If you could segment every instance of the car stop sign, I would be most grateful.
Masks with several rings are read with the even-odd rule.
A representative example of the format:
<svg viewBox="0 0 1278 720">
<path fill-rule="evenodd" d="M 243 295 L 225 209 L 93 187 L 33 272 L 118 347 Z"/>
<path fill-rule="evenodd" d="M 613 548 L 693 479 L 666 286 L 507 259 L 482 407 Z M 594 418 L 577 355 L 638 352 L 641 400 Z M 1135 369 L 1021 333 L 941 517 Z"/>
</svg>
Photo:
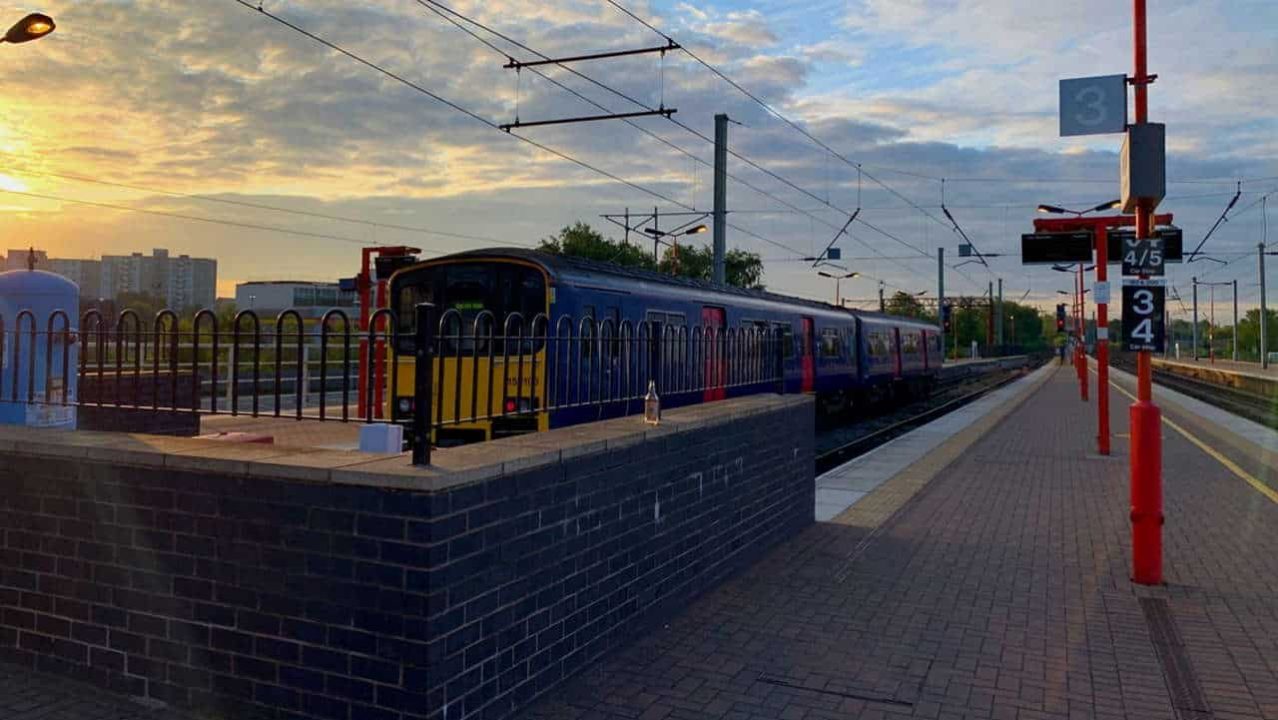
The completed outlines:
<svg viewBox="0 0 1278 720">
<path fill-rule="evenodd" d="M 1124 351 L 1142 351 L 1163 352 L 1165 343 L 1165 286 L 1161 280 L 1147 280 L 1125 279 L 1122 293 L 1123 297 L 1122 322 L 1123 346 Z"/>
<path fill-rule="evenodd" d="M 1165 256 L 1164 251 L 1164 240 L 1160 238 L 1137 239 L 1134 235 L 1124 236 L 1121 254 L 1122 270 L 1122 275 L 1127 276 L 1139 275 L 1158 276 L 1164 275 Z"/>
</svg>

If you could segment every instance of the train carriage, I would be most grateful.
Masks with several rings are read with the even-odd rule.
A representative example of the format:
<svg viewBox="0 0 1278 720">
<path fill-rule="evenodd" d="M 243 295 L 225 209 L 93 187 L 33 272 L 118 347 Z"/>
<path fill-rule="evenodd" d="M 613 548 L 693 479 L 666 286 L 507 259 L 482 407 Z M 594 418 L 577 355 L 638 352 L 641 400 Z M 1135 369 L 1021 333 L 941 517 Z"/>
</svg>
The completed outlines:
<svg viewBox="0 0 1278 720">
<path fill-rule="evenodd" d="M 817 394 L 826 410 L 839 410 L 879 382 L 890 385 L 933 372 L 940 366 L 928 360 L 926 338 L 931 325 L 885 316 L 867 316 L 821 303 L 761 291 L 745 290 L 570 257 L 525 250 L 503 249 L 466 252 L 427 261 L 397 271 L 391 278 L 391 294 L 399 321 L 396 364 L 398 397 L 388 399 L 390 417 L 407 423 L 416 411 L 412 401 L 414 307 L 421 302 L 432 303 L 438 325 L 432 415 L 436 441 L 482 439 L 541 430 L 642 412 L 642 398 L 650 380 L 655 382 L 664 406 L 669 407 L 779 389 Z M 903 358 L 899 333 L 904 331 L 914 354 Z"/>
</svg>

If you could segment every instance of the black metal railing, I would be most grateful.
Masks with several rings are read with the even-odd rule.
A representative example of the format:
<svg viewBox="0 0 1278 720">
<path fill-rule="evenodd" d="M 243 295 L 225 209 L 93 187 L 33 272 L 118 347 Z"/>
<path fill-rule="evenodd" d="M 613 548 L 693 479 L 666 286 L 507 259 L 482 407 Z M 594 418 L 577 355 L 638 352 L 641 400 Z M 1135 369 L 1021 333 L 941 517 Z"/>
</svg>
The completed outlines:
<svg viewBox="0 0 1278 720">
<path fill-rule="evenodd" d="M 147 320 L 131 309 L 109 319 L 93 308 L 74 321 L 66 311 L 55 310 L 42 320 L 26 309 L 11 320 L 0 316 L 0 402 L 316 420 L 377 422 L 390 407 L 388 420 L 408 426 L 416 461 L 428 462 L 432 436 L 450 428 L 536 430 L 549 412 L 565 414 L 565 424 L 640 413 L 651 382 L 667 407 L 748 392 L 772 392 L 780 388 L 785 358 L 794 351 L 792 336 L 768 325 L 722 328 L 594 319 L 512 313 L 501 318 L 486 310 L 468 314 L 452 308 L 438 314 L 427 304 L 417 306 L 407 332 L 392 309 L 376 310 L 364 331 L 342 310 L 331 310 L 310 324 L 294 309 L 265 321 L 250 309 L 228 316 L 203 309 L 185 318 L 168 309 Z M 410 391 L 400 395 L 401 374 L 412 379 Z"/>
</svg>

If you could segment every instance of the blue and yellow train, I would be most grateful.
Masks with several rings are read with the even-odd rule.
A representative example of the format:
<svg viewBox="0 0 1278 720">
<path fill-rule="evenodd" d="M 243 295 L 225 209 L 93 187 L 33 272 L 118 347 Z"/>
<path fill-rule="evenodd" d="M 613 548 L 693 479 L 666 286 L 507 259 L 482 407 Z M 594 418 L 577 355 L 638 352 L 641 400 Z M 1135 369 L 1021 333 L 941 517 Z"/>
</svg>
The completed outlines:
<svg viewBox="0 0 1278 720">
<path fill-rule="evenodd" d="M 917 320 L 857 311 L 762 291 L 744 290 L 582 259 L 526 250 L 495 248 L 450 255 L 402 268 L 391 277 L 390 290 L 399 325 L 394 396 L 387 399 L 389 414 L 398 422 L 408 422 L 417 411 L 412 398 L 414 309 L 418 303 L 433 303 L 439 323 L 432 412 L 435 438 L 483 439 L 570 425 L 639 411 L 648 379 L 658 380 L 663 407 L 780 389 L 815 394 L 823 410 L 835 413 L 851 405 L 929 391 L 942 362 L 939 328 Z M 650 359 L 650 347 L 658 347 L 665 360 Z"/>
</svg>

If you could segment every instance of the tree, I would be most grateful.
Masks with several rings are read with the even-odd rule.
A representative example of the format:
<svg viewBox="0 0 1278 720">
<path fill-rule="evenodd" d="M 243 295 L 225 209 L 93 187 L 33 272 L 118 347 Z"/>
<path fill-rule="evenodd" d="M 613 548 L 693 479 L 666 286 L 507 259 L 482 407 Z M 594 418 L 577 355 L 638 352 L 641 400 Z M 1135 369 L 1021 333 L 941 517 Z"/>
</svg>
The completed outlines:
<svg viewBox="0 0 1278 720">
<path fill-rule="evenodd" d="M 629 267 L 661 271 L 680 276 L 709 281 L 712 276 L 713 252 L 708 246 L 680 245 L 667 251 L 662 258 L 659 268 L 641 246 L 620 242 L 606 237 L 586 223 L 579 221 L 562 229 L 555 235 L 542 240 L 537 250 L 553 254 L 577 257 Z M 731 250 L 725 256 L 726 281 L 730 285 L 747 288 L 762 288 L 763 262 L 759 255 L 741 250 Z"/>
<path fill-rule="evenodd" d="M 923 305 L 916 296 L 902 291 L 898 291 L 885 302 L 885 309 L 888 314 L 905 317 L 924 319 L 926 314 Z"/>
<path fill-rule="evenodd" d="M 713 249 L 707 246 L 679 245 L 676 249 L 672 249 L 663 256 L 660 266 L 661 271 L 685 277 L 708 281 L 713 278 Z M 734 248 L 725 254 L 725 280 L 728 285 L 753 289 L 762 289 L 763 261 L 759 255 Z"/>
<path fill-rule="evenodd" d="M 611 263 L 627 267 L 636 267 L 646 269 L 655 269 L 653 258 L 637 245 L 626 244 L 607 238 L 584 222 L 579 221 L 572 225 L 565 227 L 556 235 L 543 239 L 537 250 L 553 254 L 570 256 Z"/>
</svg>

